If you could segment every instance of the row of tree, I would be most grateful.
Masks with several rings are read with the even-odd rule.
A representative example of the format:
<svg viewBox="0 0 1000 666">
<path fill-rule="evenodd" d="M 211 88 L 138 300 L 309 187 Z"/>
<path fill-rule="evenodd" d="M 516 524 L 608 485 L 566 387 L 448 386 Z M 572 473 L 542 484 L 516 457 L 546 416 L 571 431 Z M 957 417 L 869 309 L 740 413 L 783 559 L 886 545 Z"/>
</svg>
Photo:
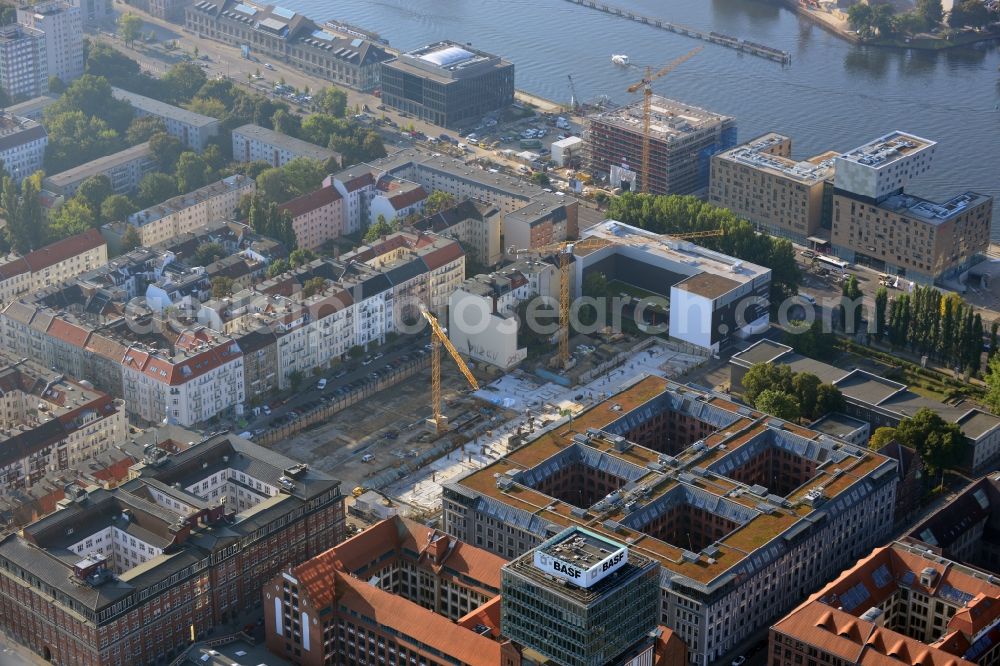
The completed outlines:
<svg viewBox="0 0 1000 666">
<path fill-rule="evenodd" d="M 698 239 L 698 244 L 744 260 L 769 267 L 772 271 L 771 284 L 771 304 L 775 308 L 785 299 L 797 293 L 801 275 L 795 260 L 795 253 L 791 241 L 757 233 L 747 221 L 739 219 L 732 211 L 706 203 L 692 196 L 634 194 L 627 193 L 610 201 L 607 217 L 660 234 L 681 234 L 689 232 L 723 230 L 721 237 Z"/>
<path fill-rule="evenodd" d="M 880 427 L 875 430 L 869 442 L 869 448 L 879 450 L 892 441 L 916 451 L 921 457 L 928 471 L 932 474 L 937 474 L 947 468 L 959 467 L 962 463 L 965 452 L 965 438 L 958 425 L 946 421 L 938 414 L 927 408 L 922 408 L 911 417 L 903 418 L 897 427 Z"/>
<path fill-rule="evenodd" d="M 835 385 L 822 382 L 816 375 L 809 373 L 795 373 L 788 366 L 768 363 L 758 363 L 748 369 L 742 380 L 744 400 L 756 409 L 783 419 L 796 422 L 803 418 L 814 420 L 830 412 L 842 411 L 845 405 L 843 395 Z"/>
<path fill-rule="evenodd" d="M 864 41 L 879 38 L 885 39 L 900 35 L 912 35 L 934 29 L 942 25 L 944 14 L 941 0 L 918 0 L 912 11 L 897 14 L 893 6 L 886 2 L 857 2 L 848 9 L 848 24 Z M 981 0 L 961 0 L 956 2 L 948 14 L 947 23 L 952 29 L 962 29 L 966 27 L 983 28 L 998 20 L 997 12 L 993 11 Z"/>
</svg>

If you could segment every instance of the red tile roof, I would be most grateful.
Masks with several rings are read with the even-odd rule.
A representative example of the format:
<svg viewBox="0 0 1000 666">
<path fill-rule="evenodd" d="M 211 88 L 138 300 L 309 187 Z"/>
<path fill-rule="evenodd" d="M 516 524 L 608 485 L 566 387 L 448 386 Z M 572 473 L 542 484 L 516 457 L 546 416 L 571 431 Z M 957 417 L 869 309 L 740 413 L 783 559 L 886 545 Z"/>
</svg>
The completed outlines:
<svg viewBox="0 0 1000 666">
<path fill-rule="evenodd" d="M 459 242 L 451 242 L 440 248 L 426 253 L 422 257 L 429 270 L 434 270 L 444 266 L 457 260 L 464 256 L 464 251 Z"/>
<path fill-rule="evenodd" d="M 353 192 L 364 187 L 370 186 L 376 182 L 373 176 L 370 172 L 366 172 L 343 183 L 344 186 L 347 192 Z"/>
<path fill-rule="evenodd" d="M 289 211 L 292 217 L 295 218 L 342 199 L 340 194 L 333 186 L 327 186 L 301 196 L 285 203 L 279 206 L 279 212 Z"/>
<path fill-rule="evenodd" d="M 58 339 L 71 345 L 82 349 L 84 348 L 90 335 L 90 331 L 86 328 L 71 323 L 66 321 L 61 318 L 56 318 L 51 321 L 48 331 L 49 336 Z"/>
<path fill-rule="evenodd" d="M 0 266 L 0 281 L 4 281 L 19 275 L 31 272 L 30 271 L 30 266 L 24 258 L 18 258 Z"/>
<path fill-rule="evenodd" d="M 388 201 L 393 207 L 397 211 L 413 205 L 427 198 L 427 192 L 421 187 L 417 187 L 402 193 L 389 197 Z"/>
<path fill-rule="evenodd" d="M 160 382 L 174 386 L 189 382 L 243 355 L 237 343 L 231 340 L 224 340 L 220 342 L 206 343 L 211 345 L 209 349 L 176 362 L 172 362 L 133 347 L 128 350 L 123 361 L 124 366 L 142 373 Z M 184 345 L 177 345 L 182 348 L 191 347 L 194 343 L 195 337 L 186 338 Z M 178 339 L 179 343 L 185 334 L 183 332 Z"/>
</svg>

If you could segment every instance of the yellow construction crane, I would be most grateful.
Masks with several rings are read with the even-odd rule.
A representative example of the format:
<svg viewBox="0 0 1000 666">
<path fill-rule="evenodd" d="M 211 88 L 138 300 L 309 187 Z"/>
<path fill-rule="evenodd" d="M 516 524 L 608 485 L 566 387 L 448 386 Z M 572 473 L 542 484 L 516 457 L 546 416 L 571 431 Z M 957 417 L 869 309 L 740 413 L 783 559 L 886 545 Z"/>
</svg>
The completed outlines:
<svg viewBox="0 0 1000 666">
<path fill-rule="evenodd" d="M 480 389 L 478 382 L 448 338 L 446 332 L 439 324 L 435 316 L 422 307 L 421 312 L 432 328 L 432 400 L 435 425 L 438 435 L 445 430 L 444 418 L 441 409 L 441 348 L 443 344 L 474 391 Z"/>
<path fill-rule="evenodd" d="M 571 309 L 570 294 L 570 274 L 571 258 L 577 250 L 594 250 L 616 244 L 613 240 L 601 237 L 590 237 L 575 241 L 565 241 L 529 249 L 509 248 L 509 253 L 514 255 L 530 253 L 542 256 L 558 254 L 560 277 L 559 342 L 557 359 L 561 367 L 565 369 L 569 363 L 570 313 Z M 724 232 L 719 229 L 678 234 L 667 234 L 666 237 L 678 240 L 689 240 L 723 236 Z"/>
<path fill-rule="evenodd" d="M 703 47 L 700 46 L 677 58 L 655 73 L 647 65 L 645 75 L 642 80 L 632 85 L 627 89 L 629 93 L 634 93 L 643 88 L 642 142 L 641 165 L 641 193 L 648 193 L 650 165 L 650 138 L 652 82 L 664 76 L 701 51 Z"/>
</svg>

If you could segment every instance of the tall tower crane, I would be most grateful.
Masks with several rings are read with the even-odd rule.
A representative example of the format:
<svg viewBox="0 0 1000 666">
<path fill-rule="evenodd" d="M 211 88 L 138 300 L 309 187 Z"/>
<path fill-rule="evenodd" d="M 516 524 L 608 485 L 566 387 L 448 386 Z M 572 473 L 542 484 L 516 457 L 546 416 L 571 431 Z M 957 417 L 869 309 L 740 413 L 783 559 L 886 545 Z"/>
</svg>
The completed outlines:
<svg viewBox="0 0 1000 666">
<path fill-rule="evenodd" d="M 575 241 L 564 241 L 529 249 L 509 248 L 509 253 L 513 255 L 524 254 L 532 254 L 543 256 L 555 254 L 559 256 L 560 290 L 558 362 L 564 370 L 569 363 L 570 313 L 571 308 L 570 295 L 570 274 L 571 258 L 577 250 L 595 250 L 612 245 L 617 245 L 614 241 L 600 237 L 589 237 Z M 678 240 L 690 240 L 723 236 L 724 232 L 719 229 L 675 234 L 667 234 L 666 237 Z"/>
<path fill-rule="evenodd" d="M 435 316 L 422 307 L 421 312 L 432 328 L 432 403 L 436 430 L 439 435 L 445 430 L 444 417 L 441 410 L 441 347 L 443 344 L 474 391 L 480 389 L 478 382 L 448 338 L 445 331 L 438 322 Z"/>
<path fill-rule="evenodd" d="M 700 46 L 677 58 L 655 73 L 647 65 L 643 79 L 627 88 L 628 93 L 634 93 L 641 89 L 643 90 L 642 138 L 641 169 L 641 193 L 648 193 L 650 164 L 650 144 L 651 104 L 652 94 L 651 83 L 669 73 L 701 51 L 703 47 Z"/>
</svg>

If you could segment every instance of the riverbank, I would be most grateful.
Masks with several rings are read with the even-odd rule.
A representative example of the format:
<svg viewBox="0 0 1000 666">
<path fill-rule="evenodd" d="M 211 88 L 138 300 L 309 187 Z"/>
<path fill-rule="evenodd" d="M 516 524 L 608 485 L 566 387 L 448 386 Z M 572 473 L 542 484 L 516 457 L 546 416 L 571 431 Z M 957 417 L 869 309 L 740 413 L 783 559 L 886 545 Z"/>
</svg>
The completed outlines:
<svg viewBox="0 0 1000 666">
<path fill-rule="evenodd" d="M 839 10 L 833 12 L 805 7 L 793 0 L 789 0 L 784 4 L 801 16 L 806 18 L 848 42 L 881 47 L 936 51 L 965 46 L 981 42 L 1000 40 L 1000 31 L 965 31 L 951 37 L 922 35 L 913 37 L 897 37 L 889 39 L 861 40 L 855 31 L 850 29 L 846 13 Z"/>
</svg>

